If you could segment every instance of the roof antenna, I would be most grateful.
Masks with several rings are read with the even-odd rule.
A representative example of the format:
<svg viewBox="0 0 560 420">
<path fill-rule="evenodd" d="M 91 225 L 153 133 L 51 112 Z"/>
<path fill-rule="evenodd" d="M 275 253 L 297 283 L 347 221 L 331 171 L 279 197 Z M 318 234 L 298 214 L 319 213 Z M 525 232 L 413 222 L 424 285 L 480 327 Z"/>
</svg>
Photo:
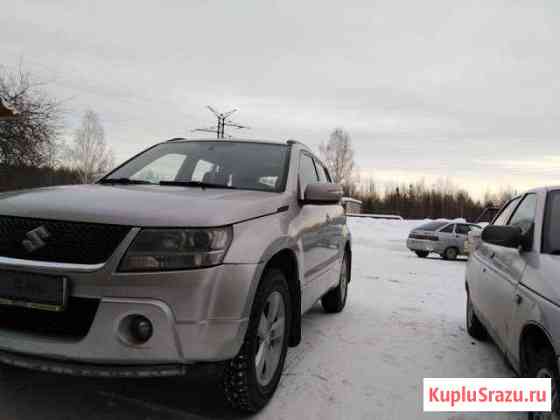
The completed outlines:
<svg viewBox="0 0 560 420">
<path fill-rule="evenodd" d="M 224 113 L 219 112 L 213 107 L 209 105 L 206 107 L 214 114 L 217 119 L 217 125 L 207 128 L 198 128 L 191 131 L 198 132 L 203 132 L 216 133 L 217 139 L 225 139 L 225 126 L 232 127 L 239 129 L 249 129 L 250 127 L 239 124 L 231 120 L 229 117 L 233 114 L 238 111 L 238 109 L 234 109 Z M 232 137 L 228 136 L 230 138 Z"/>
</svg>

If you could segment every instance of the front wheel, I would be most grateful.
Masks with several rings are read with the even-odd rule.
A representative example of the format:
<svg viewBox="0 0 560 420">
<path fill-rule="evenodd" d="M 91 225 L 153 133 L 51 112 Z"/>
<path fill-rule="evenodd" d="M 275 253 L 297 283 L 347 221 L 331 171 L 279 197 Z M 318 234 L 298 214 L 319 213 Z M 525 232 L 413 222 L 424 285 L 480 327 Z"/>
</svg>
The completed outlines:
<svg viewBox="0 0 560 420">
<path fill-rule="evenodd" d="M 416 255 L 421 258 L 426 258 L 429 254 L 429 252 L 427 251 L 415 251 Z"/>
<path fill-rule="evenodd" d="M 265 273 L 258 288 L 252 309 L 245 340 L 239 353 L 235 358 L 227 362 L 224 372 L 224 393 L 231 406 L 244 412 L 257 412 L 266 405 L 276 390 L 283 370 L 288 344 L 288 336 L 291 319 L 291 304 L 286 277 L 281 271 L 274 269 Z"/>
<path fill-rule="evenodd" d="M 541 412 L 529 413 L 528 418 L 532 420 L 556 420 L 560 419 L 560 404 L 558 392 L 559 375 L 556 363 L 556 359 L 552 350 L 546 347 L 539 350 L 530 361 L 529 377 L 544 378 L 551 378 L 551 392 L 552 412 Z"/>
<path fill-rule="evenodd" d="M 341 312 L 344 308 L 346 303 L 349 274 L 349 269 L 347 257 L 345 253 L 341 265 L 341 270 L 339 278 L 339 283 L 337 287 L 331 290 L 324 295 L 321 300 L 322 305 L 325 311 L 329 313 L 336 313 Z"/>
<path fill-rule="evenodd" d="M 452 247 L 448 247 L 444 252 L 442 256 L 445 260 L 456 260 L 458 256 L 459 253 L 457 248 Z"/>
</svg>

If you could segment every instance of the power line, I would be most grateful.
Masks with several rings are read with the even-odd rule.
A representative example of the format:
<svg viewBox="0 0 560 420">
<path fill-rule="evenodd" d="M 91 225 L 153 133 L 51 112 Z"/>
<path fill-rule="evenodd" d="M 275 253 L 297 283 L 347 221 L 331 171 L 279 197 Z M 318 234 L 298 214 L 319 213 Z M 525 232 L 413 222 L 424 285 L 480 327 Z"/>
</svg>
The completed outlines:
<svg viewBox="0 0 560 420">
<path fill-rule="evenodd" d="M 217 125 L 212 127 L 204 128 L 198 128 L 191 131 L 200 132 L 216 133 L 218 139 L 225 139 L 225 127 L 231 127 L 239 129 L 249 129 L 250 127 L 242 125 L 231 120 L 230 117 L 233 114 L 238 111 L 238 109 L 234 109 L 227 112 L 221 113 L 217 111 L 214 107 L 208 105 L 207 108 L 214 114 L 217 119 Z"/>
</svg>

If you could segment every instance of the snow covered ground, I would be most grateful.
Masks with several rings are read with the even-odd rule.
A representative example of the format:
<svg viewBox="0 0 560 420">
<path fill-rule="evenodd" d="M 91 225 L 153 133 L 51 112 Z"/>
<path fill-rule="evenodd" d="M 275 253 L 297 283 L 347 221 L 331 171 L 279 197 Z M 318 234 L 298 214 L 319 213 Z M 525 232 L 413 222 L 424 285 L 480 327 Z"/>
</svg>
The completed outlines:
<svg viewBox="0 0 560 420">
<path fill-rule="evenodd" d="M 476 342 L 467 335 L 464 325 L 465 298 L 464 287 L 465 261 L 443 261 L 439 257 L 420 259 L 405 248 L 405 237 L 418 221 L 395 221 L 352 218 L 349 222 L 354 240 L 353 279 L 350 285 L 348 305 L 342 314 L 326 315 L 318 305 L 303 318 L 303 344 L 289 351 L 285 373 L 274 399 L 256 419 L 414 419 L 418 418 L 455 419 L 520 419 L 525 417 L 511 414 L 427 414 L 422 412 L 422 377 L 504 377 L 513 375 L 493 344 Z M 85 379 L 43 374 L 3 366 L 0 370 L 0 404 L 3 418 L 32 419 L 171 419 L 231 418 L 232 414 L 220 395 L 219 377 L 215 371 L 193 372 L 189 377 L 138 381 Z"/>
<path fill-rule="evenodd" d="M 303 329 L 304 341 L 302 346 L 291 350 L 285 376 L 277 395 L 263 413 L 262 418 L 295 418 L 296 413 L 304 413 L 307 419 L 348 419 L 483 418 L 500 419 L 525 418 L 511 414 L 428 414 L 422 412 L 422 377 L 501 377 L 514 376 L 493 344 L 475 342 L 465 331 L 465 303 L 464 280 L 465 261 L 445 261 L 436 256 L 422 260 L 405 248 L 405 240 L 410 230 L 423 222 L 419 221 L 397 221 L 348 218 L 353 238 L 353 278 L 350 286 L 348 306 L 343 313 L 336 315 L 325 315 L 319 306 L 305 317 Z"/>
</svg>

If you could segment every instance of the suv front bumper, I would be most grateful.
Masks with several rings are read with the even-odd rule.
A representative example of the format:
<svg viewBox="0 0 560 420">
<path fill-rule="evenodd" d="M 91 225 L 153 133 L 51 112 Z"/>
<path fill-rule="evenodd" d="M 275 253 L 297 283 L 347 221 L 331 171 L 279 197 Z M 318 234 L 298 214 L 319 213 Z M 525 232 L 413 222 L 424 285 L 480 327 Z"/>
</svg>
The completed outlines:
<svg viewBox="0 0 560 420">
<path fill-rule="evenodd" d="M 121 252 L 116 252 L 110 261 L 99 267 L 81 267 L 62 264 L 42 263 L 0 258 L 0 269 L 19 270 L 54 275 L 64 275 L 70 279 L 72 296 L 99 299 L 99 305 L 87 334 L 77 339 L 6 329 L 0 325 L 0 362 L 37 369 L 87 375 L 106 376 L 112 371 L 114 376 L 163 376 L 183 373 L 185 364 L 226 360 L 235 357 L 243 343 L 250 313 L 250 307 L 264 264 L 226 264 L 209 268 L 180 271 L 148 273 L 118 273 L 116 267 L 129 241 L 125 240 Z M 132 343 L 123 332 L 123 319 L 131 315 L 143 315 L 153 324 L 153 336 L 143 344 Z"/>
</svg>

